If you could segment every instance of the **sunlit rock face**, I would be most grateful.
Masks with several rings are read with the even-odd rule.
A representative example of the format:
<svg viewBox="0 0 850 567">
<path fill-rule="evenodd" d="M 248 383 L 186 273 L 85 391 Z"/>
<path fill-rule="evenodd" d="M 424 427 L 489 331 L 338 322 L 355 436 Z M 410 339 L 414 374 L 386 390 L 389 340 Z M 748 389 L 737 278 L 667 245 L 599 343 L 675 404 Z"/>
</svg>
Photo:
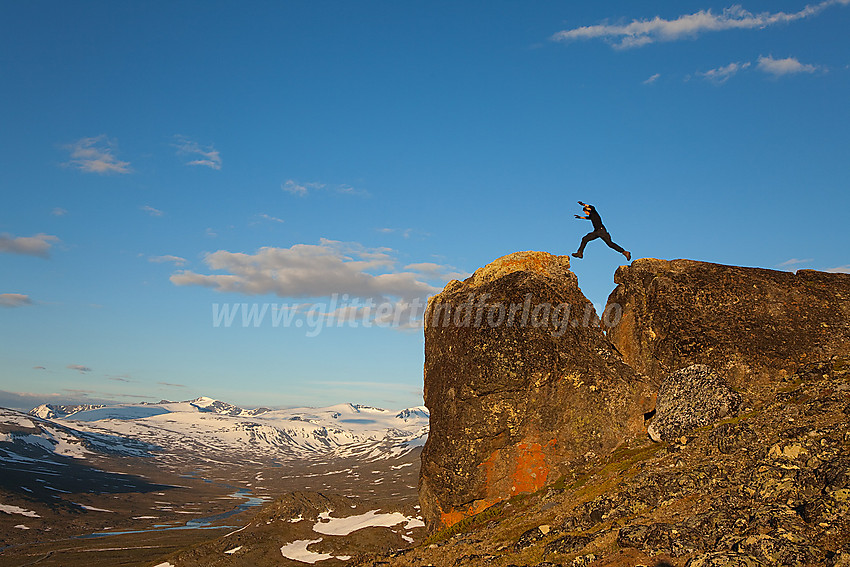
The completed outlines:
<svg viewBox="0 0 850 567">
<path fill-rule="evenodd" d="M 605 313 L 601 321 L 579 287 L 567 256 L 555 256 L 541 252 L 519 252 L 501 258 L 480 269 L 463 282 L 453 281 L 429 302 L 425 323 L 425 403 L 431 414 L 429 438 L 423 452 L 419 487 L 421 508 L 431 530 L 451 525 L 500 501 L 519 494 L 533 492 L 557 480 L 570 469 L 572 463 L 590 453 L 598 454 L 609 451 L 631 436 L 644 435 L 644 415 L 655 402 L 644 378 L 627 366 L 602 332 L 606 324 L 616 324 L 619 312 Z"/>
<path fill-rule="evenodd" d="M 722 372 L 750 401 L 763 402 L 772 396 L 781 377 L 793 372 L 801 364 L 847 352 L 850 347 L 850 275 L 803 270 L 794 273 L 723 265 L 689 260 L 661 260 L 645 258 L 619 268 L 615 275 L 616 288 L 609 297 L 608 306 L 623 310 L 621 322 L 607 330 L 607 335 L 629 365 L 658 384 L 670 374 L 693 364 L 704 364 Z"/>
</svg>

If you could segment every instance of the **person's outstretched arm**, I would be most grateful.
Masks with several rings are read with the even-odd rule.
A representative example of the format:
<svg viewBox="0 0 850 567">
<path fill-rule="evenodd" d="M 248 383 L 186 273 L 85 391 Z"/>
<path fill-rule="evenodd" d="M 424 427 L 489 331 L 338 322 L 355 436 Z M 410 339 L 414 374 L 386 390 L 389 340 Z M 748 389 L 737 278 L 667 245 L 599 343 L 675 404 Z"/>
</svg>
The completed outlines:
<svg viewBox="0 0 850 567">
<path fill-rule="evenodd" d="M 579 219 L 590 220 L 590 217 L 586 216 L 575 215 L 574 214 L 575 218 Z M 583 202 L 579 200 L 578 203 L 579 204 L 583 207 L 587 205 Z"/>
</svg>

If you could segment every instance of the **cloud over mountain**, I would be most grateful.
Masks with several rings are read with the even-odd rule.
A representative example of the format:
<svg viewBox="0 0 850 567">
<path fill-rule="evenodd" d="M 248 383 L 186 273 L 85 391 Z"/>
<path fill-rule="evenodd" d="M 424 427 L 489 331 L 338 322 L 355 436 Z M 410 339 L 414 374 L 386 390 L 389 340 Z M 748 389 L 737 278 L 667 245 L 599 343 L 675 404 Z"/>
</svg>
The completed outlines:
<svg viewBox="0 0 850 567">
<path fill-rule="evenodd" d="M 322 239 L 318 245 L 297 244 L 287 248 L 263 247 L 254 254 L 239 253 L 220 250 L 206 255 L 204 261 L 212 270 L 226 272 L 221 274 L 202 274 L 187 270 L 176 273 L 169 279 L 177 286 L 195 285 L 209 287 L 221 292 L 232 292 L 250 295 L 274 294 L 281 297 L 304 298 L 342 294 L 382 302 L 394 297 L 408 300 L 424 298 L 437 292 L 439 288 L 429 283 L 439 271 L 435 264 L 411 265 L 401 271 L 396 270 L 397 261 L 390 248 L 368 248 L 358 243 Z"/>
</svg>

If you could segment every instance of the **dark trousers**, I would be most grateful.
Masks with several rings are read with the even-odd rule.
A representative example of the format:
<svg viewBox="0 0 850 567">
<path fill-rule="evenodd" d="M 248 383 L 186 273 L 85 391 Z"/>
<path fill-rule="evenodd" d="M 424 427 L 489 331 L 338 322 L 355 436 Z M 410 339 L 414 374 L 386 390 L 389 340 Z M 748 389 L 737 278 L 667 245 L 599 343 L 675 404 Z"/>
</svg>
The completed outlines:
<svg viewBox="0 0 850 567">
<path fill-rule="evenodd" d="M 583 254 L 585 246 L 591 241 L 600 238 L 611 248 L 620 253 L 625 255 L 625 250 L 621 247 L 612 241 L 611 237 L 607 230 L 603 227 L 595 230 L 589 233 L 583 237 L 578 252 L 579 254 Z"/>
</svg>

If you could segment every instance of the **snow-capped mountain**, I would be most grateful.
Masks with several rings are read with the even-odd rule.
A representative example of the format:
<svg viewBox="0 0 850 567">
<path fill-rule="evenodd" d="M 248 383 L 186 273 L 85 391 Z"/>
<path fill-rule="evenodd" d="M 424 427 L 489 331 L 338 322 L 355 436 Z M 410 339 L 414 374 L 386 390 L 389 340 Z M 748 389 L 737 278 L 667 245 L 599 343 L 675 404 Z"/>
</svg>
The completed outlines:
<svg viewBox="0 0 850 567">
<path fill-rule="evenodd" d="M 191 401 L 115 405 L 89 408 L 53 418 L 53 422 L 81 436 L 119 438 L 140 442 L 159 449 L 153 454 L 174 465 L 193 459 L 212 461 L 232 460 L 237 455 L 281 461 L 293 459 L 323 459 L 355 456 L 369 461 L 401 456 L 424 444 L 428 431 L 428 412 L 424 407 L 410 408 L 399 412 L 352 404 L 342 404 L 324 408 L 302 408 L 279 410 L 264 408 L 248 410 L 209 397 L 201 397 Z M 42 411 L 42 405 L 32 411 Z"/>
<path fill-rule="evenodd" d="M 94 405 L 90 404 L 70 405 L 43 404 L 32 409 L 29 414 L 45 419 L 63 418 L 78 412 L 104 407 L 104 405 Z"/>
<path fill-rule="evenodd" d="M 419 406 L 421 407 L 410 408 L 403 410 L 396 415 L 397 418 L 407 421 L 408 420 L 417 420 L 422 419 L 429 420 L 430 416 L 429 411 L 423 406 Z"/>
<path fill-rule="evenodd" d="M 6 462 L 30 463 L 51 461 L 58 457 L 84 458 L 93 454 L 103 454 L 123 456 L 146 456 L 159 447 L 146 444 L 133 439 L 100 433 L 82 431 L 59 422 L 0 407 L 0 459 Z"/>
<path fill-rule="evenodd" d="M 222 415 L 237 416 L 253 416 L 268 412 L 269 408 L 262 407 L 250 410 L 246 410 L 234 405 L 207 397 L 200 397 L 189 402 L 201 411 L 212 412 Z"/>
</svg>

